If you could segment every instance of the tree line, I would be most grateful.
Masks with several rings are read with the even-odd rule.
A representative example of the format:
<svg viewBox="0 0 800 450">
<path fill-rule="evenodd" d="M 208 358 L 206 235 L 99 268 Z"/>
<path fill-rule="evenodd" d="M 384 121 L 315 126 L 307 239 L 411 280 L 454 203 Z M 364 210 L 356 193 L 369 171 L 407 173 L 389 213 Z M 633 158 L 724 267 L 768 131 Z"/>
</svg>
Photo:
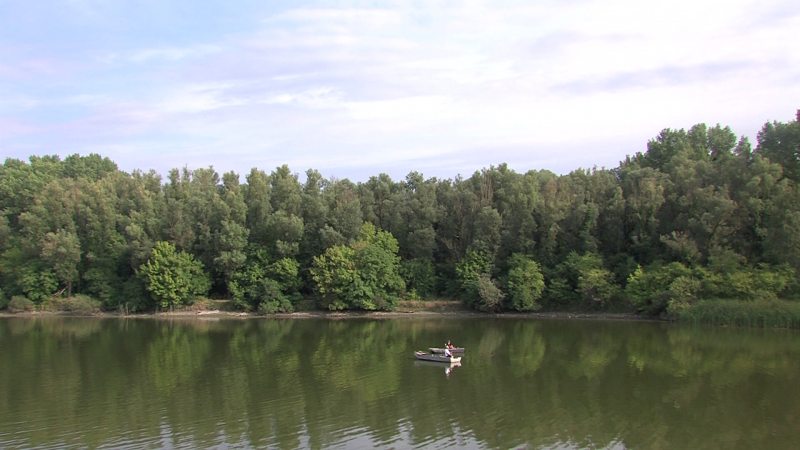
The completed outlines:
<svg viewBox="0 0 800 450">
<path fill-rule="evenodd" d="M 322 309 L 392 310 L 400 299 L 457 298 L 473 309 L 491 311 L 573 310 L 634 308 L 652 314 L 677 314 L 690 308 L 699 298 L 756 300 L 798 296 L 800 289 L 800 110 L 796 121 L 766 123 L 758 134 L 756 147 L 726 127 L 698 124 L 687 130 L 665 129 L 647 143 L 647 150 L 628 157 L 613 169 L 579 169 L 562 176 L 543 169 L 518 173 L 502 164 L 450 179 L 426 178 L 416 171 L 397 181 L 383 173 L 363 182 L 325 177 L 309 168 L 304 181 L 285 164 L 268 173 L 254 167 L 242 180 L 236 172 L 218 173 L 213 167 L 172 169 L 165 179 L 154 171 L 121 172 L 113 161 L 99 155 L 31 156 L 28 162 L 8 157 L 0 169 L 0 306 L 30 307 L 73 295 L 102 309 L 139 311 L 180 306 L 199 296 L 227 298 L 240 309 L 268 313 L 293 310 L 302 299 L 313 298 Z"/>
</svg>

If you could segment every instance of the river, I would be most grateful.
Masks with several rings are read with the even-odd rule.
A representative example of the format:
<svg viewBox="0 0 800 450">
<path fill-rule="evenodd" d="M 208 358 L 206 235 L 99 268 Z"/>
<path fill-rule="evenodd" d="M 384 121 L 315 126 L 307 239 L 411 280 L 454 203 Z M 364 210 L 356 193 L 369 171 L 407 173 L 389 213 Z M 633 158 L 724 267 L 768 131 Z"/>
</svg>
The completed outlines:
<svg viewBox="0 0 800 450">
<path fill-rule="evenodd" d="M 415 316 L 383 319 L 70 318 L 64 317 L 0 318 L 0 448 L 337 448 L 605 448 L 624 449 L 792 448 L 800 442 L 800 336 L 796 331 L 682 326 L 655 322 Z M 448 339 L 467 350 L 460 366 L 418 362 L 412 351 L 443 345 Z"/>
</svg>

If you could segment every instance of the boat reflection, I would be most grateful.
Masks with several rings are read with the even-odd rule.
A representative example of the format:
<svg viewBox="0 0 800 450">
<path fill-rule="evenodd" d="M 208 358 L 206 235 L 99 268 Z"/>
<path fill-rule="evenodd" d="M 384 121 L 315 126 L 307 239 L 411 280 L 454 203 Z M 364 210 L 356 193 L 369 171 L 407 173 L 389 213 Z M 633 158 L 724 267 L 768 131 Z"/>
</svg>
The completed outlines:
<svg viewBox="0 0 800 450">
<path fill-rule="evenodd" d="M 438 362 L 430 361 L 416 360 L 413 365 L 420 367 L 424 366 L 441 368 L 448 367 L 459 367 L 463 364 L 459 361 L 459 362 L 446 363 L 448 362 Z"/>
<path fill-rule="evenodd" d="M 443 368 L 445 369 L 445 373 L 448 378 L 450 374 L 455 367 L 461 367 L 461 362 L 454 362 L 450 363 L 444 362 L 437 362 L 431 361 L 418 360 L 414 361 L 414 366 L 420 367 L 425 366 L 430 367 Z"/>
</svg>

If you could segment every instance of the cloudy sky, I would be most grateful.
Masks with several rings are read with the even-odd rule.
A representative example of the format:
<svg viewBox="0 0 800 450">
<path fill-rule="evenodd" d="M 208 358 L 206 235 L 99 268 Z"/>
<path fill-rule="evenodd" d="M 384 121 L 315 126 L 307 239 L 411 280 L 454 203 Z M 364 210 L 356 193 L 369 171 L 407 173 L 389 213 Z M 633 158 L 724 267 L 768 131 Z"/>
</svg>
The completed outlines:
<svg viewBox="0 0 800 450">
<path fill-rule="evenodd" d="M 514 170 L 548 169 L 561 174 L 580 167 L 614 167 L 628 154 L 645 150 L 647 141 L 664 128 L 687 128 L 697 123 L 730 125 L 736 134 L 754 137 L 766 120 L 791 121 L 800 105 L 800 8 L 798 0 L 722 1 L 561 0 L 547 1 L 343 1 L 37 0 L 0 0 L 0 156 L 26 159 L 33 154 L 99 153 L 114 160 L 124 171 L 153 168 L 164 175 L 172 167 L 214 167 L 221 172 L 233 170 L 244 176 L 254 166 L 267 171 L 286 163 L 297 173 L 314 167 L 325 176 L 362 181 L 383 171 L 400 180 L 413 169 L 427 176 L 449 178 L 506 161 Z"/>
</svg>

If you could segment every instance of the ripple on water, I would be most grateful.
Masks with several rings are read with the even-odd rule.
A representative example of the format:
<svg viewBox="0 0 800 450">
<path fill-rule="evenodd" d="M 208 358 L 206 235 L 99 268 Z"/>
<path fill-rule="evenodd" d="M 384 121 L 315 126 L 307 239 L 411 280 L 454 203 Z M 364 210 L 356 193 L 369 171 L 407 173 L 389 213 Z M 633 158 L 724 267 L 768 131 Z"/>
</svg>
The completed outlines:
<svg viewBox="0 0 800 450">
<path fill-rule="evenodd" d="M 124 328 L 91 321 L 37 321 L 30 331 L 9 330 L 15 323 L 0 321 L 0 448 L 347 448 L 577 448 L 591 446 L 602 448 L 709 448 L 725 442 L 740 448 L 790 448 L 798 439 L 799 395 L 794 383 L 800 370 L 800 337 L 795 333 L 785 336 L 643 324 L 538 322 L 523 320 L 427 321 L 342 321 L 328 327 L 328 322 L 276 322 L 243 340 L 236 340 L 241 323 L 220 323 L 195 330 L 153 321 L 127 321 Z M 467 354 L 464 365 L 447 374 L 444 366 L 417 366 L 411 352 L 446 335 L 481 351 Z M 74 334 L 83 324 L 89 325 L 85 334 Z M 68 322 L 70 334 L 65 334 L 63 324 Z"/>
</svg>

